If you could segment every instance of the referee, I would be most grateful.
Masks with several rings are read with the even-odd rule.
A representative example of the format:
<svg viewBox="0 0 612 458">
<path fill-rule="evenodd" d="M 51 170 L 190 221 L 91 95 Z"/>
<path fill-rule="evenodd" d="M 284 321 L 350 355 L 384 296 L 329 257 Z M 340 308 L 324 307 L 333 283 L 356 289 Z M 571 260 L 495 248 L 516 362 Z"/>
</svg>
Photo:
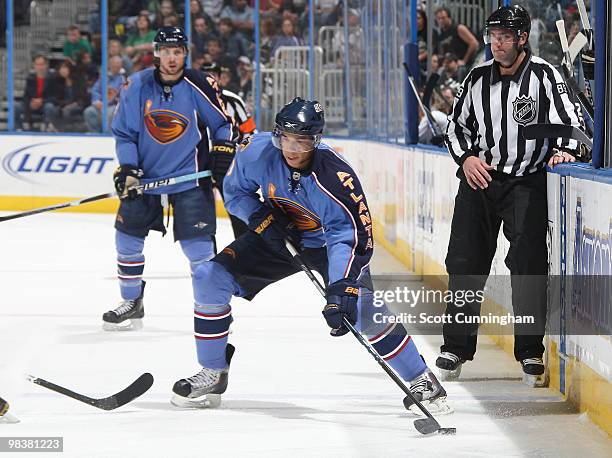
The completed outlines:
<svg viewBox="0 0 612 458">
<path fill-rule="evenodd" d="M 220 77 L 223 69 L 216 63 L 202 65 L 201 70 L 214 79 L 216 84 L 212 87 L 217 87 L 219 91 L 219 96 L 223 104 L 226 113 L 233 121 L 233 141 L 239 144 L 257 132 L 255 122 L 248 110 L 245 103 L 240 96 L 224 88 L 220 84 Z M 240 219 L 230 214 L 229 215 L 235 238 L 248 231 L 247 225 Z M 216 187 L 223 198 L 223 184 L 224 172 L 223 176 L 213 176 Z M 226 173 L 234 157 L 228 155 L 225 170 Z"/>
<path fill-rule="evenodd" d="M 545 165 L 553 166 L 563 162 L 573 162 L 578 143 L 574 140 L 524 140 L 522 132 L 525 126 L 535 123 L 561 123 L 581 127 L 579 112 L 558 71 L 544 60 L 532 55 L 527 46 L 531 21 L 528 13 L 522 6 L 501 7 L 491 15 L 486 23 L 485 41 L 491 45 L 494 59 L 474 68 L 466 78 L 457 94 L 447 128 L 446 145 L 458 166 L 459 189 L 456 197 L 446 264 L 450 292 L 483 290 L 495 253 L 500 226 L 511 246 L 504 262 L 511 272 L 512 300 L 515 316 L 526 315 L 535 317 L 536 326 L 515 325 L 514 357 L 521 363 L 525 382 L 532 386 L 542 384 L 544 371 L 543 355 L 544 351 L 543 340 L 546 315 L 547 234 L 547 194 Z M 443 327 L 444 341 L 436 363 L 445 379 L 457 378 L 465 361 L 474 359 L 479 325 L 458 323 L 457 314 L 480 315 L 480 302 L 466 305 L 449 303 L 446 312 L 452 319 Z"/>
</svg>

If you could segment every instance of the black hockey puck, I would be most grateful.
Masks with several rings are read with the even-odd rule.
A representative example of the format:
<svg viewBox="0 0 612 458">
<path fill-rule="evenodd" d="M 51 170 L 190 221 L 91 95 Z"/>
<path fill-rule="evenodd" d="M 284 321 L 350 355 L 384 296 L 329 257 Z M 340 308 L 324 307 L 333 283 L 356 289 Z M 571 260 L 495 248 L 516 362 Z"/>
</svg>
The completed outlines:
<svg viewBox="0 0 612 458">
<path fill-rule="evenodd" d="M 436 432 L 439 434 L 449 435 L 453 435 L 456 434 L 456 428 L 441 428 Z"/>
</svg>

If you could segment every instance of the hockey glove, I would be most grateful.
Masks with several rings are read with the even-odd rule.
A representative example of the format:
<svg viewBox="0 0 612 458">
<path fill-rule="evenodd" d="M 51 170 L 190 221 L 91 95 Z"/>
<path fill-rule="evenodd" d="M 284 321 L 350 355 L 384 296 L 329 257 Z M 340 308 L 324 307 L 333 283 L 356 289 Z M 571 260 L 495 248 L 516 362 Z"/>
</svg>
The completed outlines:
<svg viewBox="0 0 612 458">
<path fill-rule="evenodd" d="M 351 281 L 344 279 L 327 286 L 327 303 L 322 312 L 328 326 L 332 328 L 330 335 L 337 337 L 344 335 L 350 331 L 343 323 L 343 317 L 346 317 L 351 324 L 355 324 L 357 320 L 357 304 L 359 293 L 359 288 Z"/>
<path fill-rule="evenodd" d="M 223 184 L 223 180 L 234 158 L 236 150 L 236 144 L 230 141 L 218 140 L 212 140 L 212 147 L 210 155 L 210 168 L 212 172 L 212 176 L 216 184 L 222 189 Z"/>
<path fill-rule="evenodd" d="M 292 224 L 288 217 L 278 209 L 274 209 L 266 206 L 263 206 L 250 216 L 248 227 L 257 234 L 262 237 L 272 251 L 276 254 L 290 257 L 290 254 L 285 245 L 285 239 L 289 238 L 289 234 Z"/>
<path fill-rule="evenodd" d="M 136 166 L 128 164 L 124 164 L 117 167 L 113 175 L 114 186 L 120 199 L 125 199 L 132 200 L 143 194 L 142 189 L 132 189 L 140 184 L 140 179 L 144 174 L 144 172 Z"/>
<path fill-rule="evenodd" d="M 586 50 L 581 53 L 581 58 L 584 77 L 587 80 L 595 80 L 595 53 L 591 50 Z"/>
</svg>

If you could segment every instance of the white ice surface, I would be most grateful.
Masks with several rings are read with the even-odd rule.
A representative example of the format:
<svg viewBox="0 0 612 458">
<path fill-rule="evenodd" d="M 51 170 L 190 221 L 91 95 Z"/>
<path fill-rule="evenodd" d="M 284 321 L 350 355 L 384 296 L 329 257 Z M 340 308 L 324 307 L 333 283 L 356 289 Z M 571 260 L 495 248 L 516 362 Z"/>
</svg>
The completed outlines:
<svg viewBox="0 0 612 458">
<path fill-rule="evenodd" d="M 231 341 L 237 348 L 230 372 L 230 383 L 220 410 L 182 411 L 169 404 L 173 382 L 198 371 L 192 332 L 192 294 L 187 262 L 171 237 L 150 236 L 146 248 L 145 329 L 136 333 L 108 333 L 101 330 L 101 313 L 115 307 L 119 296 L 115 276 L 113 216 L 107 215 L 46 214 L 0 223 L 0 395 L 8 400 L 21 424 L 0 426 L 0 436 L 64 436 L 64 456 L 99 457 L 314 456 L 388 457 L 475 456 L 597 457 L 612 456 L 611 440 L 576 413 L 551 389 L 528 389 L 519 382 L 520 372 L 517 362 L 481 338 L 476 361 L 465 366 L 461 382 L 445 383 L 456 413 L 438 418 L 442 426 L 456 426 L 457 436 L 419 436 L 402 404 L 403 395 L 351 335 L 336 339 L 329 336 L 320 312 L 323 301 L 305 276 L 298 274 L 265 290 L 251 303 L 238 299 L 233 303 L 234 323 Z M 121 389 L 143 372 L 154 373 L 155 383 L 149 392 L 129 405 L 112 412 L 100 411 L 24 381 L 28 372 L 94 397 L 105 397 Z M 440 341 L 439 337 L 414 337 L 426 360 L 432 364 Z M 231 238 L 228 221 L 221 220 L 219 246 L 224 246 Z"/>
</svg>

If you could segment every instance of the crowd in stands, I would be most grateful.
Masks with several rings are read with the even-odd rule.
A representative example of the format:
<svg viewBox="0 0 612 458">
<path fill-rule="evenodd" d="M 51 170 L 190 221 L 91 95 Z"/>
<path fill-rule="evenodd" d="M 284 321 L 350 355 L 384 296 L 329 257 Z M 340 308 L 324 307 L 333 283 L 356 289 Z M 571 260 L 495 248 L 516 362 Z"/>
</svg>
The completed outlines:
<svg viewBox="0 0 612 458">
<path fill-rule="evenodd" d="M 23 101 L 16 108 L 18 129 L 31 129 L 34 124 L 44 131 L 62 131 L 69 130 L 99 132 L 101 128 L 102 105 L 101 84 L 99 71 L 101 59 L 100 12 L 94 1 L 86 26 L 71 25 L 67 28 L 62 61 L 40 54 L 33 59 L 33 73 L 28 76 Z M 204 64 L 216 63 L 222 67 L 221 86 L 236 93 L 246 101 L 249 108 L 253 110 L 253 64 L 255 49 L 253 0 L 191 0 L 189 4 L 191 23 L 191 65 L 198 69 Z M 158 27 L 185 24 L 184 0 L 109 0 L 108 85 L 108 112 L 111 116 L 121 88 L 131 73 L 153 66 L 153 40 Z M 423 8 L 418 10 L 417 31 L 422 85 L 433 72 L 440 74 L 433 100 L 442 113 L 448 113 L 450 105 L 441 94 L 454 94 L 472 66 L 483 59 L 482 30 L 474 30 L 454 20 L 450 8 L 436 8 L 434 21 L 429 21 Z M 260 0 L 260 61 L 263 68 L 273 65 L 276 51 L 282 46 L 301 46 L 308 42 L 308 0 Z M 349 62 L 353 65 L 363 65 L 366 45 L 361 25 L 364 0 L 348 0 L 349 42 Z M 533 15 L 530 45 L 534 52 L 544 53 L 549 45 L 546 32 L 554 29 L 554 21 L 558 16 L 557 8 L 549 8 L 546 12 Z M 315 27 L 343 25 L 343 0 L 319 0 L 314 15 Z M 337 65 L 341 68 L 345 59 L 344 32 L 334 37 L 333 50 Z M 564 1 L 570 40 L 577 21 L 577 12 L 572 10 L 572 2 Z M 432 27 L 433 46 L 427 44 L 427 27 Z M 530 11 L 542 11 L 534 4 Z M 261 103 L 265 109 L 266 90 Z"/>
<path fill-rule="evenodd" d="M 99 8 L 92 6 L 86 27 L 72 25 L 67 28 L 62 60 L 52 59 L 50 55 L 38 54 L 33 59 L 33 72 L 28 76 L 22 102 L 16 104 L 16 129 L 37 129 L 48 132 L 73 130 L 77 131 L 100 132 L 102 125 L 102 102 L 100 73 L 101 55 L 100 20 Z M 221 86 L 242 96 L 251 109 L 253 101 L 253 61 L 255 52 L 253 0 L 190 0 L 191 28 L 191 64 L 195 69 L 206 63 L 217 63 L 222 67 Z M 130 74 L 154 65 L 152 43 L 158 26 L 182 26 L 184 22 L 184 2 L 180 0 L 109 0 L 108 78 L 108 117 L 112 116 L 121 88 Z M 260 4 L 261 24 L 261 64 L 266 67 L 272 63 L 277 49 L 282 46 L 299 46 L 305 43 L 308 31 L 308 2 L 304 0 L 262 0 Z M 316 26 L 339 24 L 342 14 L 342 0 L 320 0 L 315 13 Z"/>
</svg>

